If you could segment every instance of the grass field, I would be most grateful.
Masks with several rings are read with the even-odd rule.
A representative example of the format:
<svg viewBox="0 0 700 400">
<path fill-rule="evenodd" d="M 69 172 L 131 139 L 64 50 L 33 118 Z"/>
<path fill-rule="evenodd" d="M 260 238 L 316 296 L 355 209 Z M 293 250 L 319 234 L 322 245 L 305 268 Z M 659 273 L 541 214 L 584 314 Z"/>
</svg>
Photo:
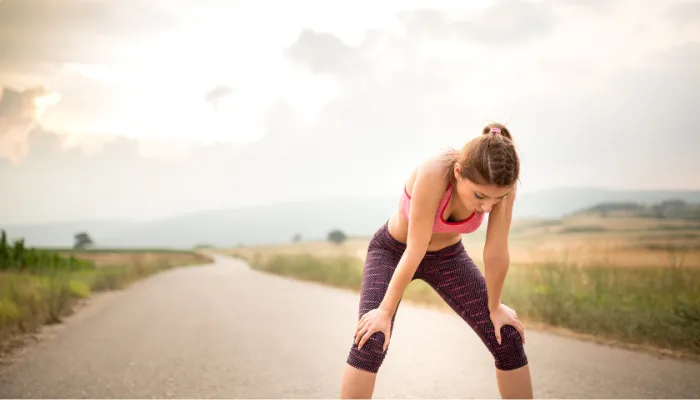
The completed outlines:
<svg viewBox="0 0 700 400">
<path fill-rule="evenodd" d="M 520 265 L 561 264 L 572 266 L 648 267 L 679 267 L 700 268 L 700 222 L 623 218 L 594 218 L 589 217 L 558 220 L 527 220 L 514 222 L 509 243 L 512 263 Z M 336 256 L 354 256 L 364 259 L 369 239 L 350 239 L 340 246 L 324 241 L 252 246 L 230 249 L 221 249 L 224 253 L 241 255 L 247 258 L 256 257 L 267 258 L 276 254 L 310 254 L 323 257 Z M 480 262 L 485 239 L 485 231 L 483 226 L 479 231 L 463 237 L 463 243 L 473 259 Z"/>
<path fill-rule="evenodd" d="M 188 265 L 194 263 L 199 263 L 206 262 L 210 259 L 205 257 L 202 254 L 190 251 L 176 250 L 156 250 L 144 249 L 140 250 L 117 251 L 117 252 L 101 250 L 93 251 L 82 251 L 62 250 L 58 253 L 67 257 L 74 256 L 80 259 L 89 260 L 93 262 L 97 268 L 108 267 L 119 265 L 128 265 L 132 266 L 145 265 Z"/>
<path fill-rule="evenodd" d="M 123 288 L 140 279 L 170 268 L 182 266 L 204 264 L 211 261 L 210 257 L 190 251 L 132 250 L 117 251 L 97 250 L 78 251 L 59 249 L 26 249 L 20 241 L 11 246 L 3 236 L 0 246 L 0 354 L 19 345 L 25 335 L 37 332 L 43 325 L 58 323 L 66 316 L 72 313 L 77 302 L 90 297 L 92 293 Z"/>
<path fill-rule="evenodd" d="M 533 264 L 550 263 L 585 266 L 640 267 L 700 267 L 700 221 L 627 218 L 578 217 L 551 221 L 524 221 L 514 224 L 510 242 L 511 257 L 516 264 Z M 465 237 L 465 246 L 473 249 L 477 253 L 483 249 L 483 237 Z"/>
<path fill-rule="evenodd" d="M 503 295 L 504 302 L 515 308 L 521 318 L 532 323 L 561 328 L 603 339 L 673 351 L 696 357 L 700 356 L 700 240 L 700 225 L 699 221 L 628 218 L 608 218 L 579 217 L 560 220 L 515 221 L 510 242 L 511 264 Z M 254 269 L 356 290 L 360 287 L 363 263 L 368 241 L 356 239 L 339 245 L 323 242 L 247 247 L 224 251 L 248 260 Z M 444 303 L 426 283 L 415 281 L 409 285 L 404 296 L 405 300 L 448 309 Z M 464 246 L 483 270 L 481 259 L 485 236 L 483 229 L 473 234 L 464 236 Z"/>
<path fill-rule="evenodd" d="M 329 242 L 305 242 L 271 245 L 263 245 L 243 247 L 232 249 L 217 249 L 217 251 L 227 254 L 240 256 L 246 259 L 264 262 L 277 255 L 304 255 L 308 254 L 317 257 L 324 258 L 349 257 L 364 260 L 365 254 L 367 250 L 368 239 L 350 239 L 339 245 Z"/>
</svg>

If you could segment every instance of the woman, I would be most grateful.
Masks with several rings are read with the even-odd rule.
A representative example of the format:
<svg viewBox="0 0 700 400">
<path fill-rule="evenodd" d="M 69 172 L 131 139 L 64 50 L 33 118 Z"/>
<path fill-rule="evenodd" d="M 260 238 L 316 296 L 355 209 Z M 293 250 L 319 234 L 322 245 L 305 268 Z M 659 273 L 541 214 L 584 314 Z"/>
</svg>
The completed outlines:
<svg viewBox="0 0 700 400">
<path fill-rule="evenodd" d="M 509 131 L 504 125 L 495 123 L 485 126 L 481 135 L 467 143 L 459 152 L 451 151 L 427 160 L 413 172 L 404 188 L 398 211 L 374 235 L 368 246 L 360 297 L 359 320 L 341 384 L 340 398 L 371 398 L 377 373 L 387 352 L 397 309 L 406 287 L 414 279 L 423 279 L 473 328 L 494 358 L 498 389 L 503 398 L 533 398 L 528 361 L 524 349 L 524 329 L 513 310 L 500 302 L 501 294 L 509 263 L 508 238 L 516 187 L 519 176 L 520 162 Z M 464 249 L 460 235 L 474 232 L 482 223 L 485 213 L 489 214 L 484 252 L 485 274 L 481 273 Z"/>
</svg>

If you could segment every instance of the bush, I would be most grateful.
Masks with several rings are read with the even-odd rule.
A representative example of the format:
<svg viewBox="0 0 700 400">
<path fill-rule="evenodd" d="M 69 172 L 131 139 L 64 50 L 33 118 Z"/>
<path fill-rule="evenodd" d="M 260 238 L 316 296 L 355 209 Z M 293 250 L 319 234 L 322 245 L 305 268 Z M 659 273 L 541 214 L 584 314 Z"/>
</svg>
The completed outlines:
<svg viewBox="0 0 700 400">
<path fill-rule="evenodd" d="M 347 238 L 346 234 L 343 231 L 335 229 L 328 233 L 328 239 L 329 241 L 334 243 L 339 244 L 343 243 Z"/>
</svg>

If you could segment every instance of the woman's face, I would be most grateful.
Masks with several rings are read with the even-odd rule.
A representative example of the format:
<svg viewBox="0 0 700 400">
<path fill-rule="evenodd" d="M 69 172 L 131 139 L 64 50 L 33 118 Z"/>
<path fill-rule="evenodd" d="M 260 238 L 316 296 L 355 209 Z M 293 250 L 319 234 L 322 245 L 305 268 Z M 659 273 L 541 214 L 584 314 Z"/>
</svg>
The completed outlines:
<svg viewBox="0 0 700 400">
<path fill-rule="evenodd" d="M 460 176 L 461 172 L 459 165 L 455 167 L 456 190 L 461 201 L 467 209 L 479 212 L 490 212 L 495 205 L 502 201 L 505 196 L 511 191 L 512 187 L 500 187 L 493 185 L 480 185 Z"/>
</svg>

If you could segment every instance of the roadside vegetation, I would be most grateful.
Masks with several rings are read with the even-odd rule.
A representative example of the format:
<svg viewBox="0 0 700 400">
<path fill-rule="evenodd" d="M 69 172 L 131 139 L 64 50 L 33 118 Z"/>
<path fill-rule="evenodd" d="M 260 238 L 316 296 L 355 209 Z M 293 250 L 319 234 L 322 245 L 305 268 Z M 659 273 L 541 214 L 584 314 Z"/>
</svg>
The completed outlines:
<svg viewBox="0 0 700 400">
<path fill-rule="evenodd" d="M 187 251 L 171 251 L 129 250 L 113 251 L 109 250 L 39 249 L 25 246 L 24 239 L 18 239 L 10 244 L 3 230 L 0 239 L 0 343 L 7 345 L 15 336 L 35 332 L 44 325 L 60 323 L 64 317 L 72 313 L 77 302 L 90 297 L 93 293 L 123 288 L 138 280 L 170 268 L 181 266 L 203 264 L 211 261 L 207 256 Z"/>
<path fill-rule="evenodd" d="M 604 216 L 577 216 L 554 223 L 547 221 L 515 227 L 512 242 L 512 262 L 504 288 L 503 301 L 516 309 L 520 318 L 534 325 L 556 328 L 605 342 L 657 350 L 700 358 L 700 234 L 697 218 L 686 219 L 621 217 L 613 214 Z M 327 284 L 356 291 L 360 289 L 366 241 L 363 249 L 358 241 L 334 243 L 330 242 L 316 246 L 324 251 L 314 251 L 314 243 L 300 243 L 294 245 L 231 249 L 228 253 L 246 260 L 256 270 Z M 444 301 L 424 281 L 414 281 L 408 287 L 403 299 L 411 302 L 448 309 Z M 483 264 L 479 258 L 484 238 L 465 238 L 465 245 L 483 271 Z M 337 248 L 334 253 L 329 246 Z"/>
</svg>

